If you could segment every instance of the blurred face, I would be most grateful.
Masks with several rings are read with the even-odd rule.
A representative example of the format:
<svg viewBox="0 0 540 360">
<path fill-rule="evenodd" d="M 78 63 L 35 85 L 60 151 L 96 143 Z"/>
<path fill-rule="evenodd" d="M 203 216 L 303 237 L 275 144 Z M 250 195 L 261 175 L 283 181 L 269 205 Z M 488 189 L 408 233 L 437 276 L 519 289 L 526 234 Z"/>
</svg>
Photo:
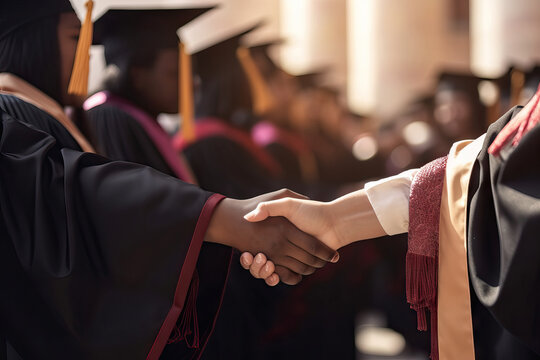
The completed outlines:
<svg viewBox="0 0 540 360">
<path fill-rule="evenodd" d="M 179 91 L 178 86 L 179 70 L 178 65 L 179 57 L 178 51 L 175 47 L 174 49 L 168 49 L 160 50 L 157 54 L 153 65 L 147 68 L 136 68 L 132 69 L 132 74 L 133 84 L 141 102 L 141 105 L 145 107 L 147 111 L 153 115 L 161 113 L 178 113 L 178 99 Z"/>
<path fill-rule="evenodd" d="M 295 78 L 283 71 L 278 71 L 271 79 L 269 82 L 269 88 L 275 101 L 275 105 L 271 115 L 276 120 L 280 122 L 288 122 L 289 113 L 292 101 L 298 91 L 298 87 Z"/>
<path fill-rule="evenodd" d="M 446 136 L 456 140 L 462 139 L 470 134 L 472 127 L 472 105 L 470 101 L 464 93 L 448 90 L 444 90 L 436 94 L 435 101 L 435 109 L 434 116 L 436 121 Z"/>
<path fill-rule="evenodd" d="M 67 92 L 73 66 L 80 29 L 81 25 L 79 20 L 75 13 L 63 13 L 59 15 L 58 31 L 58 40 L 61 66 L 60 67 L 61 73 L 62 99 L 61 99 L 64 105 L 81 105 L 81 100 L 74 96 L 68 94 Z"/>
</svg>

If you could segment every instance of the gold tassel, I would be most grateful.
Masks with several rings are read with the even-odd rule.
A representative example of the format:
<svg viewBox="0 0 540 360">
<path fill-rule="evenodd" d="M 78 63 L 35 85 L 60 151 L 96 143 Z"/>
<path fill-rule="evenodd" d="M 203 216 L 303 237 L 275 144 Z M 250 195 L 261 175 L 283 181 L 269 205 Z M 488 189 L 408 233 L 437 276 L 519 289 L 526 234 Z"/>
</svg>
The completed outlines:
<svg viewBox="0 0 540 360">
<path fill-rule="evenodd" d="M 92 13 L 94 2 L 90 0 L 85 3 L 87 9 L 85 19 L 81 27 L 72 73 L 67 93 L 79 96 L 86 97 L 88 90 L 89 63 L 90 59 L 90 47 L 92 43 L 93 32 Z"/>
<path fill-rule="evenodd" d="M 237 56 L 248 79 L 251 88 L 253 99 L 253 110 L 255 114 L 262 115 L 268 112 L 272 107 L 274 103 L 274 100 L 266 83 L 262 75 L 254 61 L 250 53 L 249 49 L 240 46 L 237 50 Z"/>
<path fill-rule="evenodd" d="M 196 137 L 194 119 L 193 85 L 191 61 L 191 57 L 187 52 L 183 43 L 179 43 L 180 48 L 179 65 L 179 112 L 181 115 L 181 130 L 182 138 L 188 143 L 195 141 Z"/>
</svg>

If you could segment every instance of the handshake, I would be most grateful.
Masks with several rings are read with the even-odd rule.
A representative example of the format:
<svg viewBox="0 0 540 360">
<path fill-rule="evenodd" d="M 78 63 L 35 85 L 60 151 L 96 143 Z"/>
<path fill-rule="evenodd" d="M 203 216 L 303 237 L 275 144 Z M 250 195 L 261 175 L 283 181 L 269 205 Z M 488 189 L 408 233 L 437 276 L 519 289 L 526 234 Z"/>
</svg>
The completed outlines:
<svg viewBox="0 0 540 360">
<path fill-rule="evenodd" d="M 328 203 L 312 201 L 303 196 L 288 190 L 280 190 L 275 192 L 244 200 L 224 199 L 215 212 L 208 229 L 205 241 L 220 243 L 236 248 L 242 252 L 240 260 L 242 266 L 251 272 L 254 277 L 264 279 L 268 285 L 273 286 L 280 282 L 291 285 L 299 283 L 303 276 L 312 274 L 318 269 L 323 267 L 329 262 L 336 263 L 339 259 L 337 249 L 355 241 L 380 236 L 385 234 L 380 225 L 363 190 L 357 191 Z"/>
</svg>

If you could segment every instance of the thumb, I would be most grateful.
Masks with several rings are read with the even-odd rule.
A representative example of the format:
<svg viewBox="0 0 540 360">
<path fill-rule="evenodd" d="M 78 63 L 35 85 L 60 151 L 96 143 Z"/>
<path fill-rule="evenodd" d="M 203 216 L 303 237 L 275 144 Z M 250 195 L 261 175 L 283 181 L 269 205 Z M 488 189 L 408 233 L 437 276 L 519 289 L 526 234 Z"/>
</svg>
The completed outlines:
<svg viewBox="0 0 540 360">
<path fill-rule="evenodd" d="M 270 216 L 282 216 L 287 217 L 290 212 L 293 205 L 293 199 L 287 198 L 272 201 L 259 203 L 255 209 L 244 216 L 247 221 L 254 222 L 258 222 L 264 220 Z"/>
</svg>

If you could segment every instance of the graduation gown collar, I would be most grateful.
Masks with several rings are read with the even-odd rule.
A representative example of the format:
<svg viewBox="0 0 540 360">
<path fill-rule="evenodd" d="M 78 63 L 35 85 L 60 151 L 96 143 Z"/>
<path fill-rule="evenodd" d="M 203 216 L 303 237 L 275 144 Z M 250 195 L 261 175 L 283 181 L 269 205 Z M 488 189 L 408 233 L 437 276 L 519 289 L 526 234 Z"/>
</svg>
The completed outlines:
<svg viewBox="0 0 540 360">
<path fill-rule="evenodd" d="M 22 100 L 35 106 L 50 115 L 62 124 L 79 145 L 83 151 L 95 153 L 95 151 L 90 143 L 84 136 L 73 122 L 64 112 L 61 106 L 57 102 L 29 83 L 13 74 L 7 73 L 0 73 L 0 94 L 12 95 Z"/>
</svg>

